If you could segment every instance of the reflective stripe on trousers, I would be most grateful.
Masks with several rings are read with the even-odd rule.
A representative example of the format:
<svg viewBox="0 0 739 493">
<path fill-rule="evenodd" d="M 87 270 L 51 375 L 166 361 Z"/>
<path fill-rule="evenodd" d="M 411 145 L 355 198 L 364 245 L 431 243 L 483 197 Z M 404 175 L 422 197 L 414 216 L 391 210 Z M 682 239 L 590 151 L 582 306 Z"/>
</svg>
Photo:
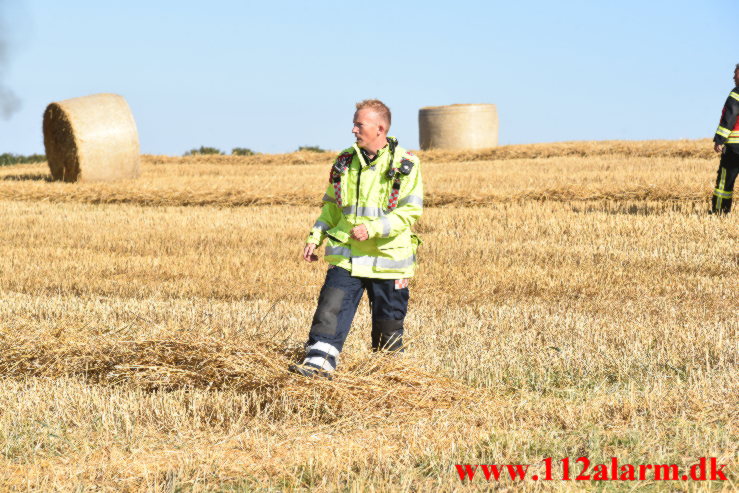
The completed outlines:
<svg viewBox="0 0 739 493">
<path fill-rule="evenodd" d="M 726 168 L 721 167 L 720 177 L 719 179 L 719 183 L 716 189 L 722 192 L 725 186 L 726 172 Z M 721 209 L 723 197 L 719 195 L 716 200 L 716 209 Z"/>
<path fill-rule="evenodd" d="M 347 270 L 340 268 L 330 268 L 327 272 L 325 281 L 320 294 L 307 344 L 304 364 L 308 364 L 331 371 L 336 367 L 336 361 L 346 339 L 360 300 L 366 290 L 371 303 L 373 348 L 398 350 L 402 349 L 403 321 L 407 312 L 409 289 L 402 284 L 397 287 L 395 280 L 354 277 Z"/>
<path fill-rule="evenodd" d="M 712 198 L 712 212 L 718 212 L 729 213 L 732 208 L 734 186 L 739 172 L 739 150 L 726 146 L 720 162 L 715 186 Z"/>
<path fill-rule="evenodd" d="M 337 348 L 325 342 L 318 341 L 306 346 L 306 355 L 303 364 L 317 367 L 329 371 L 333 371 L 338 363 L 339 351 Z"/>
</svg>

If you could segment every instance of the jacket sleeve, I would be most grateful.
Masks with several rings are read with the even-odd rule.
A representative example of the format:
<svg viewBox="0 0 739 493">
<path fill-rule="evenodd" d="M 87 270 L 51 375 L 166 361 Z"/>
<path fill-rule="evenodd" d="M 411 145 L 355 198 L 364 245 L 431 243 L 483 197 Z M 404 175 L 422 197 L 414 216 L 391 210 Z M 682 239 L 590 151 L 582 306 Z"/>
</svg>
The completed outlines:
<svg viewBox="0 0 739 493">
<path fill-rule="evenodd" d="M 341 212 L 337 205 L 332 184 L 329 184 L 326 192 L 323 198 L 323 203 L 320 215 L 312 227 L 305 243 L 312 243 L 320 246 L 326 237 L 326 231 L 335 227 L 341 217 Z"/>
<path fill-rule="evenodd" d="M 717 144 L 722 145 L 726 143 L 735 127 L 739 113 L 739 94 L 736 90 L 731 92 L 724 106 L 720 122 L 713 140 Z"/>
<path fill-rule="evenodd" d="M 372 220 L 366 223 L 370 238 L 383 238 L 395 236 L 410 228 L 422 214 L 423 208 L 423 187 L 420 162 L 416 157 L 411 173 L 401 179 L 401 187 L 399 195 L 398 206 L 390 213 L 377 219 Z"/>
</svg>

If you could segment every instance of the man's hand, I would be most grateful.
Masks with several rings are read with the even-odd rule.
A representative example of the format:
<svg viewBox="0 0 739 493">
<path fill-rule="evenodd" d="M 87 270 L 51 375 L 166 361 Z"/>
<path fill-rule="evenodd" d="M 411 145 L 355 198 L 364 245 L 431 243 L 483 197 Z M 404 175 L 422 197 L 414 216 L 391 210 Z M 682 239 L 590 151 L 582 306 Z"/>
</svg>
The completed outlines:
<svg viewBox="0 0 739 493">
<path fill-rule="evenodd" d="M 359 225 L 354 227 L 351 231 L 351 238 L 360 241 L 364 241 L 369 239 L 367 228 L 363 223 Z"/>
<path fill-rule="evenodd" d="M 310 262 L 314 262 L 318 260 L 318 256 L 314 252 L 315 248 L 316 250 L 316 245 L 312 243 L 306 243 L 303 252 L 303 257 L 305 261 Z"/>
<path fill-rule="evenodd" d="M 716 143 L 714 146 L 714 151 L 717 153 L 721 153 L 723 150 L 723 145 Z"/>
</svg>

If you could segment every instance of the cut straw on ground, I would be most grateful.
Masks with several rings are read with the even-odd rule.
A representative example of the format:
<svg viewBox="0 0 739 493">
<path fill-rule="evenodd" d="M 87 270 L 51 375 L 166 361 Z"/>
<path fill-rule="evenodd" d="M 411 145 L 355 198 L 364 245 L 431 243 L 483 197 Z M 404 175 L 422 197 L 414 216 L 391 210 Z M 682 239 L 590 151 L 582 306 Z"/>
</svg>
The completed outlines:
<svg viewBox="0 0 739 493">
<path fill-rule="evenodd" d="M 105 335 L 95 338 L 53 340 L 44 342 L 37 339 L 5 333 L 0 340 L 0 375 L 16 378 L 27 377 L 61 378 L 80 377 L 91 384 L 108 385 L 133 385 L 150 391 L 188 389 L 231 390 L 254 395 L 255 413 L 261 412 L 273 402 L 288 398 L 295 404 L 291 411 L 325 421 L 355 417 L 398 420 L 427 415 L 433 411 L 473 402 L 473 390 L 458 381 L 419 370 L 407 356 L 384 352 L 348 356 L 332 380 L 302 377 L 288 372 L 287 366 L 302 357 L 302 347 L 251 337 L 248 344 L 223 341 L 205 341 L 201 338 L 171 340 L 113 340 Z M 321 402 L 320 413 L 310 406 L 302 407 L 300 402 Z"/>
</svg>

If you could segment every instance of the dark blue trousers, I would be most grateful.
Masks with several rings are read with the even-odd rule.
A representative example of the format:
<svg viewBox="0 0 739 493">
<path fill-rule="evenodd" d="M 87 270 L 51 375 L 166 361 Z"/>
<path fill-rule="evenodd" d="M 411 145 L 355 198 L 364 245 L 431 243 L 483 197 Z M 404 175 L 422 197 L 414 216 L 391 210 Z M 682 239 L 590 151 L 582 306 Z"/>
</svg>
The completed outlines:
<svg viewBox="0 0 739 493">
<path fill-rule="evenodd" d="M 331 266 L 327 273 L 325 281 L 320 293 L 307 344 L 305 364 L 331 371 L 336 367 L 339 354 L 347 337 L 359 303 L 364 292 L 367 291 L 372 313 L 372 346 L 374 350 L 384 349 L 394 351 L 402 351 L 403 322 L 407 312 L 409 293 L 407 282 L 389 280 L 353 277 L 346 269 Z"/>
</svg>

